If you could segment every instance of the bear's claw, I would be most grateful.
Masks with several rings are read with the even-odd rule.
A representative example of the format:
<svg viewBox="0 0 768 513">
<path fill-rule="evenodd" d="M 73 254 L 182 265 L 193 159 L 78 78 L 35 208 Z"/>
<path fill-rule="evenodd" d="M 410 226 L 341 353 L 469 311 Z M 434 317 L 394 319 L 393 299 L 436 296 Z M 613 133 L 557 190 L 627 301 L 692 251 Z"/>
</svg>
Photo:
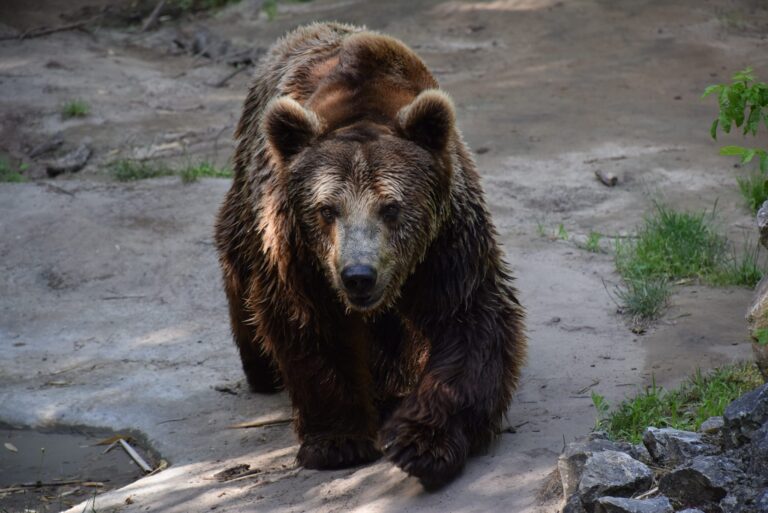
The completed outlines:
<svg viewBox="0 0 768 513">
<path fill-rule="evenodd" d="M 426 491 L 434 491 L 447 484 L 461 473 L 468 455 L 468 442 L 460 431 L 451 434 L 443 430 L 399 419 L 397 422 L 392 422 L 382 430 L 380 438 L 386 458 L 405 472 L 419 479 Z"/>
<path fill-rule="evenodd" d="M 297 457 L 298 464 L 308 469 L 321 469 L 325 470 L 346 468 L 374 461 L 380 458 L 382 454 L 376 447 L 372 439 L 360 437 L 331 437 L 313 438 L 305 440 L 300 447 Z"/>
</svg>

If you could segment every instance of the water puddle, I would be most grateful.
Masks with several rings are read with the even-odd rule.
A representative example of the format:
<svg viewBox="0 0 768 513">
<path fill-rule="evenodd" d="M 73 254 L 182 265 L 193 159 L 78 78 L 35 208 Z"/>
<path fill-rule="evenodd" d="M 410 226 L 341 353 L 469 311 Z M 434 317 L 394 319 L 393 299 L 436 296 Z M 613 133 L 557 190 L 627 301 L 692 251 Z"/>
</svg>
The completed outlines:
<svg viewBox="0 0 768 513">
<path fill-rule="evenodd" d="M 62 426 L 44 429 L 17 428 L 0 423 L 0 512 L 44 513 L 61 511 L 79 503 L 97 494 L 128 484 L 147 474 L 119 442 L 107 450 L 117 438 L 122 436 L 128 444 L 151 469 L 156 469 L 161 463 L 160 457 L 154 453 L 141 435 L 135 432 L 117 432 L 98 428 Z"/>
</svg>

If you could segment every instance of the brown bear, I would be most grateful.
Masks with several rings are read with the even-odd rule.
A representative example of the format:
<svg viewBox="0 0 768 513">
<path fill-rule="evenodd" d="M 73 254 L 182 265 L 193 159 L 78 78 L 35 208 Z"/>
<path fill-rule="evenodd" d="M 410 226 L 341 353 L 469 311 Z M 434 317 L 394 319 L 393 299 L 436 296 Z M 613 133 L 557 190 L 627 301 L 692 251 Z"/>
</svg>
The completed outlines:
<svg viewBox="0 0 768 513">
<path fill-rule="evenodd" d="M 494 437 L 518 380 L 525 353 L 522 312 L 484 200 L 476 167 L 455 123 L 454 106 L 420 58 L 399 41 L 352 25 L 312 24 L 291 32 L 274 45 L 258 68 L 236 132 L 235 178 L 216 223 L 216 240 L 229 304 L 232 330 L 251 390 L 267 394 L 286 387 L 295 411 L 295 428 L 301 443 L 297 459 L 305 468 L 330 469 L 352 466 L 378 459 L 382 454 L 433 490 L 458 475 L 470 454 L 484 448 Z"/>
</svg>

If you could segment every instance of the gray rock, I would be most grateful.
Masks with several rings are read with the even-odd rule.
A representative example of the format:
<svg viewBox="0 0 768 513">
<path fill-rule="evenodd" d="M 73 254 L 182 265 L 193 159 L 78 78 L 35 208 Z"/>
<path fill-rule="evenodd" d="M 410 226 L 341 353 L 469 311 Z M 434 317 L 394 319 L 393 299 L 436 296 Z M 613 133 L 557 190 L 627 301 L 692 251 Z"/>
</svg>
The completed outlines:
<svg viewBox="0 0 768 513">
<path fill-rule="evenodd" d="M 646 447 L 642 444 L 633 444 L 629 453 L 632 457 L 643 463 L 648 464 L 653 464 L 653 459 Z"/>
<path fill-rule="evenodd" d="M 750 445 L 749 457 L 750 459 L 749 471 L 761 477 L 765 480 L 768 480 L 768 421 L 763 426 L 752 434 L 752 439 Z"/>
<path fill-rule="evenodd" d="M 644 432 L 643 442 L 654 460 L 664 465 L 679 465 L 697 456 L 714 454 L 720 451 L 718 447 L 705 441 L 703 434 L 668 428 L 661 429 L 650 427 Z"/>
<path fill-rule="evenodd" d="M 573 493 L 575 494 L 570 495 L 565 505 L 562 510 L 562 513 L 586 513 L 586 509 L 585 509 L 580 496 L 578 493 Z"/>
<path fill-rule="evenodd" d="M 755 513 L 768 513 L 768 487 L 757 493 L 755 501 Z"/>
<path fill-rule="evenodd" d="M 588 441 L 577 442 L 568 444 L 558 460 L 558 469 L 562 483 L 564 496 L 569 497 L 576 491 L 582 476 L 582 472 L 587 459 L 595 453 L 607 450 L 620 451 L 625 451 L 630 447 L 629 444 L 617 443 L 604 438 L 600 432 L 590 434 Z"/>
<path fill-rule="evenodd" d="M 714 434 L 719 433 L 722 429 L 724 425 L 724 420 L 722 416 L 714 416 L 716 417 L 711 417 L 702 423 L 699 430 L 703 433 L 708 434 Z"/>
<path fill-rule="evenodd" d="M 603 497 L 598 500 L 595 509 L 595 513 L 673 513 L 673 508 L 668 498 L 663 496 L 642 500 L 614 497 Z"/>
<path fill-rule="evenodd" d="M 607 495 L 621 497 L 628 497 L 637 492 L 646 491 L 651 485 L 653 477 L 652 471 L 645 465 L 622 452 L 608 450 L 594 454 L 588 458 L 584 466 L 578 489 L 582 501 L 587 511 L 594 511 L 594 504 L 598 498 Z"/>
<path fill-rule="evenodd" d="M 701 510 L 696 508 L 686 508 L 688 509 L 680 510 L 676 513 L 705 513 Z"/>
<path fill-rule="evenodd" d="M 87 141 L 85 141 L 74 150 L 53 161 L 46 163 L 46 171 L 49 177 L 54 177 L 64 173 L 75 172 L 80 170 L 86 164 L 92 153 L 91 147 Z"/>
<path fill-rule="evenodd" d="M 659 489 L 661 493 L 685 506 L 704 506 L 708 503 L 716 503 L 723 499 L 736 482 L 744 477 L 743 473 L 738 467 L 735 462 L 725 456 L 698 456 L 689 464 L 678 468 L 662 477 L 659 483 Z"/>
<path fill-rule="evenodd" d="M 756 389 L 743 395 L 728 405 L 724 413 L 724 437 L 726 447 L 737 447 L 749 441 L 753 433 L 759 429 L 768 419 L 768 383 Z"/>
</svg>

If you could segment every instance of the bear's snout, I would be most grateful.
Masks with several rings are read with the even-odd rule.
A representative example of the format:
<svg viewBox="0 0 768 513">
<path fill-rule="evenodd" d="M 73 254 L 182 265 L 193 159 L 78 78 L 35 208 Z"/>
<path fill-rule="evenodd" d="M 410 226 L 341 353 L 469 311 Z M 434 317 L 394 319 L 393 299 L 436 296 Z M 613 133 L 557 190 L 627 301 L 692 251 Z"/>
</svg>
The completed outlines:
<svg viewBox="0 0 768 513">
<path fill-rule="evenodd" d="M 369 302 L 371 298 L 370 296 L 376 284 L 377 276 L 377 272 L 375 268 L 369 265 L 361 265 L 351 265 L 344 268 L 341 273 L 342 282 L 351 302 L 363 304 Z"/>
</svg>

